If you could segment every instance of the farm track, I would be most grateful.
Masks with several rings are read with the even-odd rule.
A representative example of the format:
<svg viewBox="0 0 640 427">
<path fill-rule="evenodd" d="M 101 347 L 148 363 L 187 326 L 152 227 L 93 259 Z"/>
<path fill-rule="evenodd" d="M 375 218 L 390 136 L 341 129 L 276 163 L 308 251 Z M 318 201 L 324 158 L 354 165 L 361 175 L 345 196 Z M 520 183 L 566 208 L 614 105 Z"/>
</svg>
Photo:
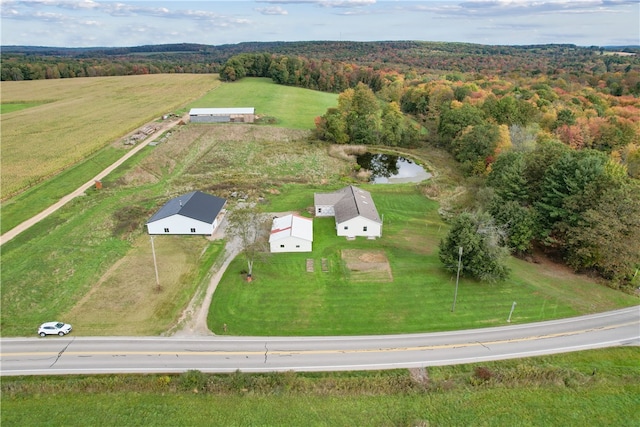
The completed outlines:
<svg viewBox="0 0 640 427">
<path fill-rule="evenodd" d="M 149 144 L 154 141 L 164 133 L 172 128 L 182 121 L 186 120 L 186 115 L 164 124 L 156 131 L 111 165 L 106 168 L 89 181 L 82 185 L 76 190 L 60 199 L 60 200 L 43 211 L 18 225 L 4 234 L 0 236 L 0 246 L 9 241 L 35 224 L 46 218 L 53 213 L 75 198 L 82 195 L 86 191 L 95 184 L 95 182 L 101 180 L 130 158 L 136 154 Z"/>
</svg>

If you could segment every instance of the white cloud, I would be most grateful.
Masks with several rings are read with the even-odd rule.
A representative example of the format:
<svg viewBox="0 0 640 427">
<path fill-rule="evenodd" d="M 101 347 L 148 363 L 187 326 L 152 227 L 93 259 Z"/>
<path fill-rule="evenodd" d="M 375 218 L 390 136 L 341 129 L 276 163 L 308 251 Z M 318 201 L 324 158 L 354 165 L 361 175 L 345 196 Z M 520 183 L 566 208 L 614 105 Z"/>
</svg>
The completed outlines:
<svg viewBox="0 0 640 427">
<path fill-rule="evenodd" d="M 273 7 L 257 8 L 255 10 L 260 13 L 264 15 L 286 15 L 288 14 L 287 10 L 283 9 L 279 6 L 278 6 Z"/>
<path fill-rule="evenodd" d="M 376 0 L 258 0 L 257 3 L 285 4 L 300 4 L 315 5 L 323 7 L 334 8 L 345 8 L 369 6 L 376 4 Z"/>
</svg>

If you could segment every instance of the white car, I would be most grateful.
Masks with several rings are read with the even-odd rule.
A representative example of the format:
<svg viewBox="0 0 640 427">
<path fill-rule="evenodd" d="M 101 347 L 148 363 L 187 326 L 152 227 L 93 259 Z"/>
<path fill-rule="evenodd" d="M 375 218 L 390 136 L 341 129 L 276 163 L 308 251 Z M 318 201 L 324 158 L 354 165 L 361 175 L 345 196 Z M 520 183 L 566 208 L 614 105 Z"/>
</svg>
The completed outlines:
<svg viewBox="0 0 640 427">
<path fill-rule="evenodd" d="M 56 334 L 60 336 L 64 336 L 72 331 L 72 327 L 70 324 L 66 324 L 61 322 L 46 322 L 39 326 L 38 333 L 41 337 L 45 337 L 47 335 L 54 335 Z"/>
</svg>

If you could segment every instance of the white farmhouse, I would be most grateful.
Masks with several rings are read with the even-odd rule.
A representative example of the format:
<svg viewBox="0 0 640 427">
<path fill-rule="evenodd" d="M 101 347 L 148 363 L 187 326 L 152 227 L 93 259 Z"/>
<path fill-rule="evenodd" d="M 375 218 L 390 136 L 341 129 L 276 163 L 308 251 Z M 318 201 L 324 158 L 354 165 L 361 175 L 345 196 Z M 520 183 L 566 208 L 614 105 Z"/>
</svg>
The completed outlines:
<svg viewBox="0 0 640 427">
<path fill-rule="evenodd" d="M 354 186 L 349 186 L 332 193 L 314 193 L 314 199 L 315 213 L 317 217 L 330 216 L 334 216 L 336 223 L 336 231 L 338 236 L 344 236 L 348 238 L 354 238 L 357 236 L 363 236 L 372 239 L 382 236 L 382 222 L 376 208 L 370 193 Z"/>
<path fill-rule="evenodd" d="M 289 215 L 274 218 L 269 241 L 271 253 L 284 252 L 312 252 L 313 230 L 313 224 L 312 219 L 302 217 L 297 215 L 289 214 Z"/>
<path fill-rule="evenodd" d="M 164 234 L 179 235 L 193 234 L 194 235 L 212 235 L 219 223 L 226 201 L 225 199 L 221 198 L 198 191 L 194 191 L 170 200 L 157 212 L 152 216 L 146 224 L 148 233 L 154 235 Z"/>
</svg>

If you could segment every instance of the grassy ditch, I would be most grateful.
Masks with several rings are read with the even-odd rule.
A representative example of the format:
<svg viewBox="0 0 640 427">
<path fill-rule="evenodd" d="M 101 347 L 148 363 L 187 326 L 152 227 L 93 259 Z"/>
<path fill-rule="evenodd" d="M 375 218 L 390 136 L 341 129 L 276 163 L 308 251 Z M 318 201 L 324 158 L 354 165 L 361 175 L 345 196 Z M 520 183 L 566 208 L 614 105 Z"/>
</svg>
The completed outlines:
<svg viewBox="0 0 640 427">
<path fill-rule="evenodd" d="M 177 375 L 121 375 L 54 377 L 3 377 L 0 421 L 5 425 L 101 425 L 106 426 L 139 425 L 173 426 L 178 425 L 377 425 L 422 426 L 479 425 L 493 426 L 514 425 L 524 426 L 559 425 L 567 426 L 596 425 L 634 426 L 640 423 L 640 366 L 637 347 L 596 350 L 535 358 L 464 365 L 375 372 L 245 374 L 240 372 L 226 375 L 205 374 L 198 371 L 190 371 Z"/>
<path fill-rule="evenodd" d="M 362 238 L 352 241 L 336 237 L 334 218 L 314 218 L 313 252 L 270 254 L 255 260 L 252 283 L 245 281 L 246 260 L 242 255 L 233 261 L 216 289 L 209 317 L 209 328 L 216 333 L 223 334 L 222 325 L 227 323 L 229 335 L 316 335 L 385 334 L 448 330 L 505 325 L 513 302 L 518 302 L 510 322 L 521 323 L 553 319 L 637 304 L 637 298 L 606 288 L 583 276 L 577 276 L 560 266 L 531 264 L 515 259 L 511 260 L 512 277 L 507 281 L 493 284 L 481 283 L 464 277 L 460 279 L 456 310 L 451 312 L 456 276 L 444 270 L 438 258 L 438 244 L 449 228 L 439 218 L 438 204 L 424 197 L 418 185 L 362 185 L 371 192 L 379 212 L 384 218 L 383 237 L 374 241 Z M 270 197 L 266 209 L 274 212 L 291 211 L 305 212 L 313 203 L 313 188 L 307 187 Z M 345 255 L 355 250 L 366 263 L 350 267 Z M 307 271 L 307 259 L 313 260 L 314 272 Z M 327 191 L 324 187 L 315 191 Z"/>
</svg>

